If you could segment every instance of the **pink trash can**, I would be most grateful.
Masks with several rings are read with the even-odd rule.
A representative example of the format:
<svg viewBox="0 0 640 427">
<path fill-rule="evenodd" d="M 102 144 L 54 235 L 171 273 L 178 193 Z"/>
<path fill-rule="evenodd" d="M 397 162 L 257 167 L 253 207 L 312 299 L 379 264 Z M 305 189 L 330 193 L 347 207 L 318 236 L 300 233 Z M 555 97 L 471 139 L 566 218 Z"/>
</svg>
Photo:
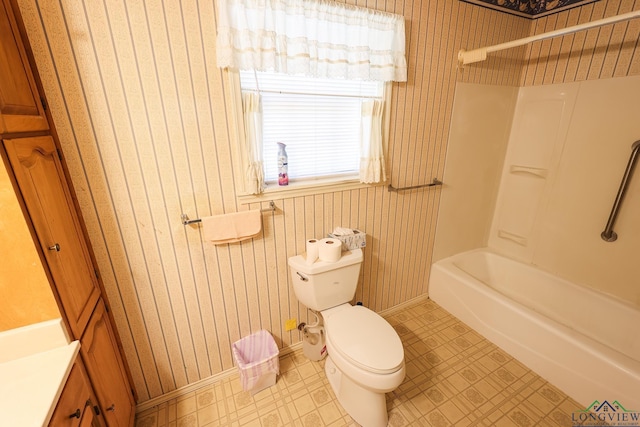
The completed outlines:
<svg viewBox="0 0 640 427">
<path fill-rule="evenodd" d="M 241 383 L 243 390 L 248 391 L 254 394 L 271 386 L 276 384 L 276 377 L 279 373 L 279 350 L 272 335 L 267 330 L 260 330 L 233 343 L 232 348 L 233 355 L 239 370 Z"/>
</svg>

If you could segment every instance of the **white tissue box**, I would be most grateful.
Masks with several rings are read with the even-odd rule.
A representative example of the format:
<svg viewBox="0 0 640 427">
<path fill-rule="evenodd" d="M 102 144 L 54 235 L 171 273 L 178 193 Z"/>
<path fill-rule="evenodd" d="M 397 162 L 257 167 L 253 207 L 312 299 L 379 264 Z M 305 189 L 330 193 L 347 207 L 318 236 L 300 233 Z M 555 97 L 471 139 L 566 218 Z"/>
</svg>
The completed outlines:
<svg viewBox="0 0 640 427">
<path fill-rule="evenodd" d="M 366 233 L 357 229 L 353 229 L 354 234 L 350 235 L 336 235 L 328 232 L 328 237 L 338 239 L 342 241 L 342 245 L 343 251 L 352 250 L 366 247 Z"/>
</svg>

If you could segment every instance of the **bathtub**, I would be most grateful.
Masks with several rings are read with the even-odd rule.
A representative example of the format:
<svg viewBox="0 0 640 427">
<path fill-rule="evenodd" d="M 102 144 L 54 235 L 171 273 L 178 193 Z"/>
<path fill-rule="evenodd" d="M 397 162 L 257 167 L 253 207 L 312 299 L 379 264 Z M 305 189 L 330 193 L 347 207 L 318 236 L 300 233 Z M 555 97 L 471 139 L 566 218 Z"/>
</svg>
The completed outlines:
<svg viewBox="0 0 640 427">
<path fill-rule="evenodd" d="M 428 293 L 431 299 L 554 385 L 585 407 L 597 400 L 618 401 L 628 410 L 640 410 L 640 309 L 591 289 L 567 281 L 534 267 L 503 256 L 486 247 L 458 254 L 434 263 L 431 270 Z"/>
</svg>

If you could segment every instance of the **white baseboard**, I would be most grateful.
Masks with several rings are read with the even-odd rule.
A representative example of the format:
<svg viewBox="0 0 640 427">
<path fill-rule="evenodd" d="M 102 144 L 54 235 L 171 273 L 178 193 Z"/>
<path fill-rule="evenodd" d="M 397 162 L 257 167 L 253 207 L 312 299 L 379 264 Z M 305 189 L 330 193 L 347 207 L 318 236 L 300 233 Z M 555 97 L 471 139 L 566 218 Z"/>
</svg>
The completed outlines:
<svg viewBox="0 0 640 427">
<path fill-rule="evenodd" d="M 384 316 L 392 315 L 397 312 L 405 310 L 408 307 L 414 305 L 419 302 L 423 300 L 425 301 L 429 299 L 428 294 L 424 294 L 420 295 L 402 303 L 394 306 L 390 308 L 384 310 L 378 313 L 379 315 Z"/>
</svg>

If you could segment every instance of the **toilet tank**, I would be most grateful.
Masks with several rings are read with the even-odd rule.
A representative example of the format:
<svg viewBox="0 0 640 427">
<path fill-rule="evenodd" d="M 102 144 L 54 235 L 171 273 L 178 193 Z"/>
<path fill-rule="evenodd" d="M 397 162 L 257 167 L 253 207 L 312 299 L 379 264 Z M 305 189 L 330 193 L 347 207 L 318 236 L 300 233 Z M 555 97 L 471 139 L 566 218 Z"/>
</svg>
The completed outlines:
<svg viewBox="0 0 640 427">
<path fill-rule="evenodd" d="M 355 294 L 361 265 L 363 258 L 362 249 L 357 249 L 352 251 L 343 252 L 341 258 L 336 262 L 317 261 L 311 265 L 307 264 L 305 258 L 300 255 L 289 258 L 288 262 L 290 267 L 295 295 L 301 303 L 312 310 L 321 311 L 351 301 Z"/>
</svg>

